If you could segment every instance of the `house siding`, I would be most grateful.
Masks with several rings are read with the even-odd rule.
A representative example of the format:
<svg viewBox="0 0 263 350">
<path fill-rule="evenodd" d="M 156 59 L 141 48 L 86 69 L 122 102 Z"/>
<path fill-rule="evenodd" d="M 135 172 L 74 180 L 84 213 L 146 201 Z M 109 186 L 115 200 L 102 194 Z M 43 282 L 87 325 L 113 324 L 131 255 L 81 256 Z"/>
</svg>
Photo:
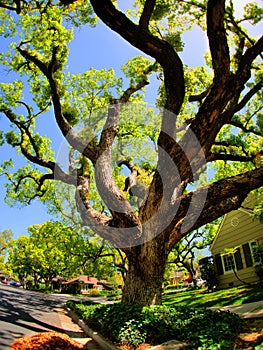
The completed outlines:
<svg viewBox="0 0 263 350">
<path fill-rule="evenodd" d="M 236 247 L 240 247 L 240 251 L 243 268 L 236 271 L 238 278 L 235 275 L 233 271 L 221 271 L 218 275 L 218 287 L 221 288 L 229 288 L 228 287 L 241 285 L 244 283 L 254 283 L 258 281 L 258 277 L 255 272 L 253 266 L 247 267 L 247 262 L 245 258 L 243 246 L 246 243 L 255 241 L 259 243 L 263 242 L 263 225 L 257 220 L 253 220 L 248 212 L 242 209 L 241 209 L 228 213 L 224 218 L 215 240 L 211 248 L 211 252 L 214 257 L 224 253 L 225 249 L 232 249 Z"/>
</svg>

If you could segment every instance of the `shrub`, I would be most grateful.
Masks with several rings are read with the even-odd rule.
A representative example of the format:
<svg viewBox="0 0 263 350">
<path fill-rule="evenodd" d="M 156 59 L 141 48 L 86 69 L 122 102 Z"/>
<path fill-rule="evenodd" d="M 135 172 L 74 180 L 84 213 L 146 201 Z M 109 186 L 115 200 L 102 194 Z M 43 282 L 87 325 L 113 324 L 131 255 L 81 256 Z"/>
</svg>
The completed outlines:
<svg viewBox="0 0 263 350">
<path fill-rule="evenodd" d="M 159 344 L 165 341 L 175 339 L 186 342 L 191 346 L 191 349 L 216 349 L 213 345 L 224 344 L 231 344 L 234 338 L 240 331 L 242 327 L 242 320 L 236 315 L 227 311 L 214 311 L 206 309 L 195 309 L 184 307 L 173 307 L 165 306 L 143 307 L 138 305 L 128 306 L 121 303 L 117 303 L 110 305 L 88 305 L 83 303 L 71 302 L 67 304 L 75 309 L 83 319 L 85 319 L 89 326 L 100 333 L 107 338 L 114 342 L 121 344 L 131 345 L 137 348 L 140 343 L 147 342 L 154 345 Z M 205 346 L 209 343 L 209 347 Z M 226 349 L 229 347 L 221 347 Z"/>
<path fill-rule="evenodd" d="M 199 265 L 200 269 L 201 277 L 206 283 L 208 290 L 214 290 L 217 286 L 218 280 L 217 282 L 217 277 L 214 264 L 213 259 L 212 257 L 207 257 L 199 260 Z"/>
<path fill-rule="evenodd" d="M 102 295 L 101 291 L 98 290 L 94 288 L 92 288 L 91 290 L 90 288 L 89 295 L 89 296 L 94 297 L 98 297 Z"/>
</svg>

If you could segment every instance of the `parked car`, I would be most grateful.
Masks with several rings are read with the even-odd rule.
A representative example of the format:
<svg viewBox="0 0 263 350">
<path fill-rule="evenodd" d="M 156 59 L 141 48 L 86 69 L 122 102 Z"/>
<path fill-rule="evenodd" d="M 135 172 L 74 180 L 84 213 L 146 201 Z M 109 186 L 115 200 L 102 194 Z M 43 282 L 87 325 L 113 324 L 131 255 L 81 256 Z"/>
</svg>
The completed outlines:
<svg viewBox="0 0 263 350">
<path fill-rule="evenodd" d="M 22 285 L 20 283 L 15 281 L 11 281 L 9 284 L 12 286 L 19 287 Z"/>
<path fill-rule="evenodd" d="M 196 281 L 196 285 L 199 286 L 205 286 L 206 281 L 201 279 L 197 279 Z M 194 284 L 193 282 L 189 282 L 191 283 L 187 283 L 189 284 L 187 285 L 191 287 L 195 285 Z"/>
</svg>

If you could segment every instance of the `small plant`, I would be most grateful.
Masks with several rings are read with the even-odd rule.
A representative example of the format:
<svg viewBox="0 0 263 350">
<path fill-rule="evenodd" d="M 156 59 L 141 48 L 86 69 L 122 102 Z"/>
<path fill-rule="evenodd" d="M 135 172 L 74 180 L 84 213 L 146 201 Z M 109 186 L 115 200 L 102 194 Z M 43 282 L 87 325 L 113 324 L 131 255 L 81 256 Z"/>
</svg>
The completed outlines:
<svg viewBox="0 0 263 350">
<path fill-rule="evenodd" d="M 133 319 L 128 321 L 120 328 L 117 337 L 121 342 L 121 343 L 125 345 L 125 344 L 133 346 L 135 349 L 139 346 L 138 345 L 144 342 L 146 338 L 147 334 L 145 330 L 143 328 L 143 323 Z"/>
</svg>

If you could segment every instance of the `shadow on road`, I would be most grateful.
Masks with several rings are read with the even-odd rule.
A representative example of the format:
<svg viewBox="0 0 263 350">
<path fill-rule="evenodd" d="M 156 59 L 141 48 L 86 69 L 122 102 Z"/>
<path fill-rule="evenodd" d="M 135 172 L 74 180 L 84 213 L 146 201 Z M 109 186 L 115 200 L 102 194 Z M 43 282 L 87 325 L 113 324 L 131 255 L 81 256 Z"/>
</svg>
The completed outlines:
<svg viewBox="0 0 263 350">
<path fill-rule="evenodd" d="M 8 349 L 8 347 L 14 340 L 26 334 L 31 335 L 35 333 L 46 331 L 54 331 L 66 333 L 71 337 L 76 337 L 77 332 L 63 329 L 58 312 L 65 302 L 63 298 L 53 296 L 19 289 L 20 290 L 15 290 L 14 288 L 5 286 L 0 288 L 0 298 L 1 302 L 0 307 L 0 320 L 1 324 L 0 335 L 0 349 Z M 77 336 L 81 337 L 81 333 Z"/>
</svg>

